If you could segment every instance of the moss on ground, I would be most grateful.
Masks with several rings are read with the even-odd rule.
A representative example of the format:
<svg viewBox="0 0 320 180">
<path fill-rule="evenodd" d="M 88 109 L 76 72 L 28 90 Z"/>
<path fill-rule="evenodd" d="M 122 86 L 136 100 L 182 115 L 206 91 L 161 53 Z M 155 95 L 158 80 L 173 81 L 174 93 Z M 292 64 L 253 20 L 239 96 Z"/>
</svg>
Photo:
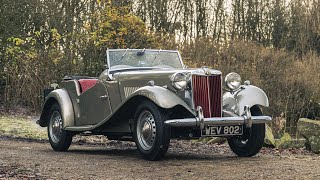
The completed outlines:
<svg viewBox="0 0 320 180">
<path fill-rule="evenodd" d="M 42 140 L 43 139 L 47 139 L 47 133 L 46 128 L 42 128 L 38 125 L 37 125 L 35 121 L 30 118 L 25 117 L 7 116 L 0 116 L 0 135 L 1 135 L 26 138 L 34 139 L 38 139 Z"/>
</svg>

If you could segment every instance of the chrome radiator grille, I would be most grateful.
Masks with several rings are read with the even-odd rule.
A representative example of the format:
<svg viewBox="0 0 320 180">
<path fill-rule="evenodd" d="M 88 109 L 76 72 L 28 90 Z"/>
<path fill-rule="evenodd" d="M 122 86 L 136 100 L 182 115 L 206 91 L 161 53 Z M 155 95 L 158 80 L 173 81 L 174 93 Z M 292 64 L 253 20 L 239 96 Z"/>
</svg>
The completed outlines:
<svg viewBox="0 0 320 180">
<path fill-rule="evenodd" d="M 222 94 L 221 79 L 221 75 L 212 75 L 208 76 L 196 75 L 192 75 L 192 87 L 193 101 L 195 108 L 195 110 L 197 106 L 201 106 L 203 110 L 204 117 L 221 117 L 222 111 Z"/>
</svg>

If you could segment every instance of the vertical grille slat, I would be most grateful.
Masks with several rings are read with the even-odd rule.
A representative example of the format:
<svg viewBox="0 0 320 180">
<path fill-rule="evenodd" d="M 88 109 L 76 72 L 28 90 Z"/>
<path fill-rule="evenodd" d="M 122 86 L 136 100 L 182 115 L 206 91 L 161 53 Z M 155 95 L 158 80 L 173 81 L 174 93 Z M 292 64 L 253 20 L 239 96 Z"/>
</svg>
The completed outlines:
<svg viewBox="0 0 320 180">
<path fill-rule="evenodd" d="M 219 76 L 212 76 L 209 83 L 210 89 L 209 88 L 210 93 L 212 96 L 212 98 L 210 99 L 212 107 L 210 108 L 215 109 L 213 110 L 211 116 L 213 117 L 217 117 L 221 116 L 221 103 L 222 105 L 221 98 L 221 77 Z M 220 110 L 217 109 L 219 108 Z"/>
<path fill-rule="evenodd" d="M 222 110 L 221 89 L 221 75 L 207 76 L 196 75 L 192 75 L 192 86 L 193 100 L 195 108 L 200 105 L 203 109 L 204 117 L 221 117 Z"/>
</svg>

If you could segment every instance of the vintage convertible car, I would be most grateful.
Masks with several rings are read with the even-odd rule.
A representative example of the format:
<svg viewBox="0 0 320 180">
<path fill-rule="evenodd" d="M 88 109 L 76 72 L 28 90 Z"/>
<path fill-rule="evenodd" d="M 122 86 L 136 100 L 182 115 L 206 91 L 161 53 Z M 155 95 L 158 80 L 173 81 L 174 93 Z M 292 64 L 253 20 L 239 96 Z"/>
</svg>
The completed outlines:
<svg viewBox="0 0 320 180">
<path fill-rule="evenodd" d="M 96 135 L 103 135 L 112 140 L 134 140 L 139 151 L 146 160 L 158 160 L 163 158 L 169 147 L 170 139 L 175 138 L 187 138 L 187 139 L 211 136 L 219 136 L 226 137 L 233 152 L 239 156 L 249 157 L 257 154 L 263 144 L 265 133 L 265 123 L 271 121 L 270 116 L 263 116 L 260 106 L 268 107 L 269 103 L 266 95 L 260 88 L 251 85 L 247 80 L 242 86 L 240 76 L 233 72 L 225 76 L 223 84 L 222 75 L 220 71 L 204 67 L 197 69 L 189 69 L 185 67 L 178 51 L 142 49 L 108 49 L 106 67 L 99 77 L 66 76 L 58 87 L 46 95 L 42 113 L 37 123 L 43 127 L 47 127 L 49 140 L 53 149 L 57 151 L 66 151 L 71 144 L 73 135 L 80 133 Z"/>
</svg>

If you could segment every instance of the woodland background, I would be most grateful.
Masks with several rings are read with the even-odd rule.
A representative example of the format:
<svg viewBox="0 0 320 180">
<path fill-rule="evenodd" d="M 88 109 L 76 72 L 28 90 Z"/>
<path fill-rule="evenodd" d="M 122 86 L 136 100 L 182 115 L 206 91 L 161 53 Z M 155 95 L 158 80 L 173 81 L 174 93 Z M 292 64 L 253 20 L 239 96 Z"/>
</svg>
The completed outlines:
<svg viewBox="0 0 320 180">
<path fill-rule="evenodd" d="M 307 117 L 315 119 L 320 115 L 320 0 L 136 0 L 132 1 L 126 0 L 119 1 L 103 0 L 0 0 L 0 100 L 1 112 L 9 111 L 12 107 L 23 106 L 34 112 L 39 112 L 42 104 L 42 90 L 54 82 L 59 82 L 63 76 L 70 74 L 96 76 L 102 71 L 105 60 L 105 49 L 110 48 L 146 48 L 179 49 L 185 62 L 192 67 L 207 66 L 221 70 L 225 74 L 232 71 L 238 72 L 244 80 L 249 79 L 251 83 L 260 87 L 267 92 L 271 106 L 263 111 L 267 114 L 275 117 L 275 125 L 279 119 L 285 119 L 286 130 L 294 134 L 296 127 L 296 123 L 299 117 Z"/>
</svg>

